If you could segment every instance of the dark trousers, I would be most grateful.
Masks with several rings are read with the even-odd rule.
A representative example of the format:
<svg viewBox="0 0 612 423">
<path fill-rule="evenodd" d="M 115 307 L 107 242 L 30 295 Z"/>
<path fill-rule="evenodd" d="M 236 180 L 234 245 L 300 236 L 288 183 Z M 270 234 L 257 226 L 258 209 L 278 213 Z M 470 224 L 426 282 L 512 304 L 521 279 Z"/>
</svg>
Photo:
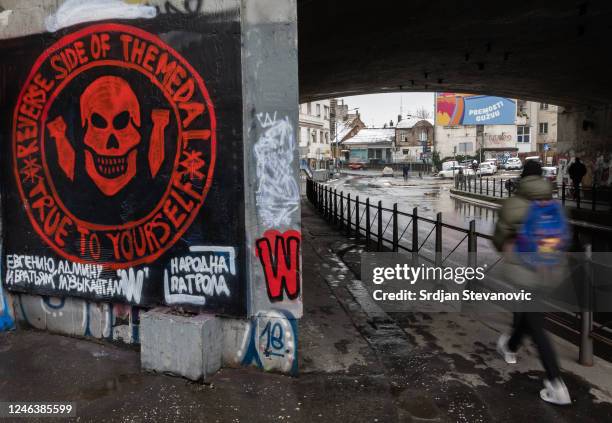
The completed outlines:
<svg viewBox="0 0 612 423">
<path fill-rule="evenodd" d="M 573 182 L 574 194 L 574 199 L 578 199 L 580 195 L 580 182 Z"/>
<path fill-rule="evenodd" d="M 513 352 L 517 351 L 525 335 L 530 335 L 537 347 L 541 361 L 543 365 L 549 381 L 559 377 L 560 372 L 556 355 L 550 340 L 543 327 L 544 323 L 544 314 L 540 312 L 516 312 L 514 316 L 513 332 L 507 346 Z"/>
</svg>

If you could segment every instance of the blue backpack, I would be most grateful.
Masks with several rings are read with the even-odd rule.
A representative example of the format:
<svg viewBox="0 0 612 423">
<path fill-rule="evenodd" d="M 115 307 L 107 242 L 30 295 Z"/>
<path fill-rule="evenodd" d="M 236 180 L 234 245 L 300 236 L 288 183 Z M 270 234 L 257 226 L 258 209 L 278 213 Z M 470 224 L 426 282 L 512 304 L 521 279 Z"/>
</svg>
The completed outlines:
<svg viewBox="0 0 612 423">
<path fill-rule="evenodd" d="M 518 257 L 530 267 L 552 266 L 559 263 L 568 245 L 569 239 L 569 227 L 562 207 L 558 201 L 550 200 L 546 201 L 531 201 L 525 220 L 518 232 L 515 245 L 515 252 L 520 253 Z"/>
</svg>

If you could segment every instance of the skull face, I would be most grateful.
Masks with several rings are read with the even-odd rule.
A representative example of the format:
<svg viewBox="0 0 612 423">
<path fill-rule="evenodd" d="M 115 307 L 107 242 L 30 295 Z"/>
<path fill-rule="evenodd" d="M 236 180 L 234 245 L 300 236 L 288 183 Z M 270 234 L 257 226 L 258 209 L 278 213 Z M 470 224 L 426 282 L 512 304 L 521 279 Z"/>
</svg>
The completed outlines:
<svg viewBox="0 0 612 423">
<path fill-rule="evenodd" d="M 114 76 L 104 76 L 97 79 L 86 88 L 80 99 L 81 118 L 82 124 L 87 130 L 84 138 L 85 150 L 85 169 L 92 180 L 103 193 L 108 196 L 113 196 L 127 185 L 136 174 L 137 166 L 137 147 L 141 140 L 139 131 L 140 123 L 140 107 L 137 97 L 129 85 L 124 79 Z"/>
</svg>

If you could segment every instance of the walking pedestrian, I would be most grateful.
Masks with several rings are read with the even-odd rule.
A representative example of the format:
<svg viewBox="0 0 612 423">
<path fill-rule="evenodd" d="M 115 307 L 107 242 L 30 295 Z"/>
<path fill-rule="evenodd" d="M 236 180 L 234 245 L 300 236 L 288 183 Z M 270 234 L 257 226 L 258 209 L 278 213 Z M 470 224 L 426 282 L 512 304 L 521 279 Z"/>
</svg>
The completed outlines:
<svg viewBox="0 0 612 423">
<path fill-rule="evenodd" d="M 587 170 L 585 166 L 577 156 L 574 162 L 569 166 L 568 173 L 572 181 L 574 192 L 574 198 L 578 199 L 580 195 L 579 191 L 581 182 L 583 178 L 586 174 Z"/>
<path fill-rule="evenodd" d="M 541 164 L 535 161 L 527 161 L 524 166 L 519 186 L 515 195 L 506 200 L 499 213 L 499 219 L 496 225 L 493 241 L 497 249 L 503 252 L 508 269 L 505 273 L 514 284 L 531 288 L 549 289 L 548 282 L 536 269 L 541 268 L 539 264 L 532 266 L 526 265 L 521 259 L 534 259 L 538 256 L 541 238 L 545 236 L 545 241 L 562 251 L 567 242 L 567 223 L 560 205 L 552 200 L 552 186 L 542 175 Z M 529 335 L 535 343 L 546 374 L 544 388 L 540 392 L 541 400 L 560 405 L 571 404 L 571 399 L 567 388 L 561 377 L 557 357 L 551 341 L 543 328 L 544 320 L 544 312 L 515 312 L 512 334 L 501 334 L 497 344 L 497 350 L 508 364 L 517 363 L 517 352 L 525 336 Z M 533 249 L 528 248 L 520 249 L 525 245 L 534 245 Z"/>
<path fill-rule="evenodd" d="M 404 181 L 408 181 L 409 169 L 407 164 L 404 164 L 402 168 Z"/>
</svg>

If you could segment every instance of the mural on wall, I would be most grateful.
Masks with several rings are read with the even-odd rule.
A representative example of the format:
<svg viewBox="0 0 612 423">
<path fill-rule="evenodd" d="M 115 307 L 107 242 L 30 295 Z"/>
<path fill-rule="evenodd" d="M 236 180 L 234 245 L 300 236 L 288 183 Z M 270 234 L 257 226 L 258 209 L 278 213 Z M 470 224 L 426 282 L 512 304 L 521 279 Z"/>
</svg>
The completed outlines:
<svg viewBox="0 0 612 423">
<path fill-rule="evenodd" d="M 436 124 L 445 126 L 466 125 L 514 125 L 516 117 L 516 101 L 508 98 L 489 96 L 454 93 L 436 93 Z"/>
<path fill-rule="evenodd" d="M 216 108 L 240 123 L 239 72 L 223 72 L 205 57 L 192 52 L 190 61 L 158 36 L 129 25 L 96 24 L 61 37 L 37 57 L 15 100 L 11 152 L 14 186 L 6 187 L 9 206 L 5 206 L 8 232 L 5 241 L 5 285 L 12 290 L 56 296 L 75 295 L 97 300 L 127 302 L 135 305 L 182 304 L 230 314 L 245 314 L 245 287 L 241 283 L 244 230 L 240 209 L 244 199 L 238 191 L 215 189 L 210 199 L 211 187 L 243 183 L 242 165 L 214 170 L 220 153 L 226 161 L 241 156 L 241 138 L 236 136 L 236 125 L 223 124 L 223 132 L 218 131 Z M 235 60 L 240 58 L 239 37 L 231 39 L 225 53 Z M 217 92 L 228 87 L 236 91 L 224 91 L 225 98 L 214 102 L 207 89 Z M 224 149 L 218 149 L 216 140 L 224 135 Z M 203 50 L 214 41 L 201 37 Z M 219 215 L 219 204 L 233 204 Z M 211 80 L 203 81 L 210 70 Z"/>
</svg>

